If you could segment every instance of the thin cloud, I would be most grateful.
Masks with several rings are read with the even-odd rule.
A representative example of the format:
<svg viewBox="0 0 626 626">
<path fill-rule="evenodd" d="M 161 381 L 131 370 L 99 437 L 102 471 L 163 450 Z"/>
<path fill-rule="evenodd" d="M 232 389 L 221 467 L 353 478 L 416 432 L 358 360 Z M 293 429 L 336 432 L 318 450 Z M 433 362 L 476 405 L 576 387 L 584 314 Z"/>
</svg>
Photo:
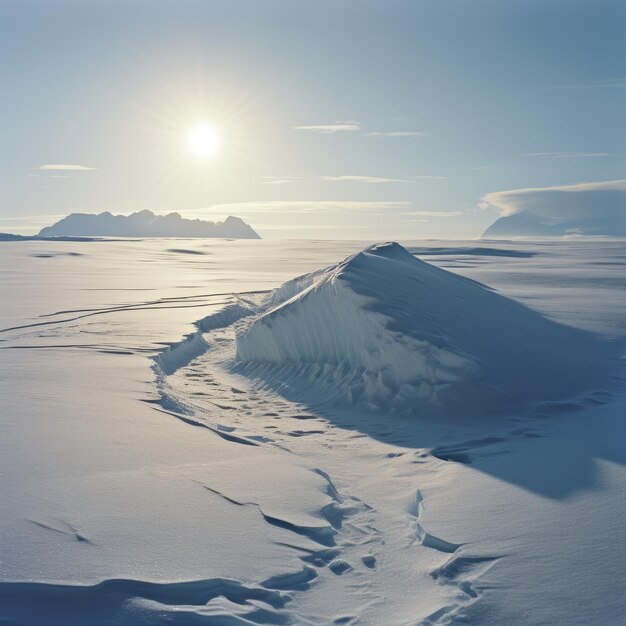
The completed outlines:
<svg viewBox="0 0 626 626">
<path fill-rule="evenodd" d="M 423 131 L 371 131 L 364 133 L 367 136 L 394 137 L 424 137 L 428 135 L 428 133 Z"/>
<path fill-rule="evenodd" d="M 53 221 L 57 221 L 61 219 L 68 214 L 47 214 L 45 215 L 38 215 L 16 216 L 0 217 L 0 223 L 8 222 L 10 223 L 18 221 L 22 221 L 27 220 L 34 223 L 40 224 L 48 224 Z"/>
<path fill-rule="evenodd" d="M 409 183 L 414 181 L 409 179 L 405 179 L 382 177 L 373 176 L 351 175 L 343 175 L 341 176 L 324 176 L 320 177 L 320 181 L 343 182 L 357 182 L 369 184 L 396 183 Z"/>
<path fill-rule="evenodd" d="M 324 134 L 331 134 L 341 132 L 350 132 L 359 131 L 362 127 L 361 123 L 357 121 L 349 120 L 347 121 L 337 121 L 327 124 L 303 125 L 294 127 L 295 130 L 300 130 Z"/>
<path fill-rule="evenodd" d="M 601 158 L 618 156 L 612 153 L 602 152 L 538 152 L 534 153 L 527 153 L 523 156 L 546 158 Z"/>
<path fill-rule="evenodd" d="M 96 168 L 75 164 L 44 164 L 39 166 L 39 170 L 64 171 L 83 171 L 94 170 L 98 168 Z"/>
<path fill-rule="evenodd" d="M 450 218 L 459 216 L 464 214 L 463 211 L 419 211 L 414 211 L 403 213 L 403 215 L 412 216 L 423 218 Z"/>
<path fill-rule="evenodd" d="M 349 230 L 351 231 L 355 229 L 354 225 L 322 224 L 264 224 L 257 227 L 256 228 L 261 231 L 268 230 L 290 230 L 294 231 L 305 230 Z"/>
<path fill-rule="evenodd" d="M 412 176 L 405 178 L 400 178 L 381 176 L 357 175 L 327 175 L 318 177 L 304 177 L 288 176 L 262 177 L 259 179 L 261 184 L 276 185 L 287 184 L 300 181 L 307 182 L 319 181 L 326 182 L 352 182 L 368 184 L 410 183 L 424 181 L 445 180 L 445 176 L 431 175 L 426 175 Z"/>
<path fill-rule="evenodd" d="M 50 215 L 32 215 L 20 216 L 0 217 L 0 231 L 7 231 L 14 234 L 31 235 L 39 231 L 43 226 L 47 226 L 63 218 L 67 214 L 52 214 Z"/>
<path fill-rule="evenodd" d="M 218 204 L 203 208 L 188 210 L 184 213 L 222 214 L 229 214 L 242 215 L 249 214 L 268 213 L 272 214 L 283 213 L 305 214 L 344 211 L 369 212 L 384 209 L 405 209 L 411 206 L 411 202 L 399 201 L 368 201 L 334 200 L 314 201 L 302 200 L 268 200 Z"/>
<path fill-rule="evenodd" d="M 301 180 L 301 177 L 285 176 L 281 177 L 268 176 L 262 177 L 260 179 L 261 184 L 275 185 L 286 184 L 292 183 L 296 181 Z"/>
<path fill-rule="evenodd" d="M 325 124 L 303 125 L 295 126 L 294 129 L 324 134 L 331 134 L 341 132 L 355 132 L 363 130 L 363 126 L 360 122 L 352 120 L 346 121 L 336 121 L 331 123 Z M 365 136 L 390 137 L 407 137 L 418 138 L 427 136 L 429 133 L 424 131 L 406 130 L 400 130 L 398 131 L 370 131 L 359 133 Z"/>
</svg>

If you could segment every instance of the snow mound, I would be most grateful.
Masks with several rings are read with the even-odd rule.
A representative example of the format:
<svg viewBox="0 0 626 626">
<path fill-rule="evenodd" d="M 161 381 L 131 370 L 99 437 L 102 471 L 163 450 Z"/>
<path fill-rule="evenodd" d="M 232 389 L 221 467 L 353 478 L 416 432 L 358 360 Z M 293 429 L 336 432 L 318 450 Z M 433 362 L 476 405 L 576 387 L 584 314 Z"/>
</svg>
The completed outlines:
<svg viewBox="0 0 626 626">
<path fill-rule="evenodd" d="M 338 264 L 288 282 L 270 296 L 267 310 L 258 315 L 237 338 L 237 360 L 239 369 L 303 400 L 357 406 L 373 410 L 475 413 L 576 394 L 592 383 L 605 364 L 604 350 L 592 336 L 558 324 L 476 282 L 438 268 L 414 257 L 398 243 L 384 243 L 369 247 Z"/>
</svg>

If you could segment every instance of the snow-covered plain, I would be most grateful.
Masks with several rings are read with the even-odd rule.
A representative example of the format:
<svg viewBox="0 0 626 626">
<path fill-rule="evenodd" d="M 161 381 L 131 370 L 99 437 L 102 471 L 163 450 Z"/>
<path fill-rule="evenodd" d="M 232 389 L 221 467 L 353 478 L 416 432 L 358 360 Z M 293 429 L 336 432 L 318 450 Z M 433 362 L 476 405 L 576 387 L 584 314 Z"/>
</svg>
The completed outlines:
<svg viewBox="0 0 626 626">
<path fill-rule="evenodd" d="M 380 247 L 329 271 L 320 271 L 363 249 L 369 242 L 174 240 L 86 242 L 11 242 L 0 244 L 0 473 L 0 623 L 37 625 L 158 624 L 624 624 L 626 481 L 626 395 L 623 370 L 626 353 L 626 255 L 623 242 L 580 240 L 553 242 L 401 242 L 416 257 L 453 275 L 416 261 L 397 247 Z M 498 393 L 470 394 L 492 383 Z M 355 371 L 371 385 L 355 386 Z M 294 277 L 315 273 L 271 292 Z M 423 355 L 414 372 L 411 354 Z"/>
</svg>

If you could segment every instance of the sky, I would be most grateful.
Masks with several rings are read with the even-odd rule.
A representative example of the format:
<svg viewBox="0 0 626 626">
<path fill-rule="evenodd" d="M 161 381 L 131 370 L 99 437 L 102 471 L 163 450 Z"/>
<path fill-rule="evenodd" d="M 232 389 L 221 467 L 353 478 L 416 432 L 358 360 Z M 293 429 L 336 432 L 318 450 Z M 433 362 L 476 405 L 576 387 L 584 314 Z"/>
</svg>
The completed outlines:
<svg viewBox="0 0 626 626">
<path fill-rule="evenodd" d="M 247 221 L 265 238 L 401 239 L 477 237 L 501 215 L 516 211 L 514 201 L 544 188 L 575 186 L 587 194 L 601 182 L 625 192 L 626 171 L 626 3 L 616 0 L 440 0 L 386 1 L 352 0 L 106 1 L 0 0 L 0 231 L 31 234 L 71 212 L 178 212 L 185 217 L 218 220 L 233 214 Z M 207 125 L 219 135 L 219 148 L 209 159 L 189 151 L 188 135 L 200 125 Z"/>
</svg>

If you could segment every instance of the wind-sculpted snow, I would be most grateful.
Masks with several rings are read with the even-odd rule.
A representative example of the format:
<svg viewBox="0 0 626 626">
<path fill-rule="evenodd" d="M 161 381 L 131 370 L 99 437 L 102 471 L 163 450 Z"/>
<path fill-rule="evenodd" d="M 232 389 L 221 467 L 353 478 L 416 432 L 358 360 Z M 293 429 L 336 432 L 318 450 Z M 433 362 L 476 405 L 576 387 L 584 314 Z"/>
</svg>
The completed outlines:
<svg viewBox="0 0 626 626">
<path fill-rule="evenodd" d="M 292 280 L 274 292 L 268 307 L 237 339 L 237 360 L 241 369 L 252 376 L 261 378 L 288 394 L 339 404 L 357 405 L 371 410 L 459 412 L 471 413 L 575 394 L 587 386 L 602 368 L 603 350 L 591 335 L 562 326 L 474 281 L 453 274 L 415 258 L 398 243 L 373 245 L 330 268 Z"/>
<path fill-rule="evenodd" d="M 184 341 L 178 342 L 159 353 L 154 359 L 156 367 L 166 376 L 171 374 L 188 364 L 195 358 L 204 352 L 207 346 L 203 334 L 215 329 L 227 326 L 244 317 L 253 313 L 253 308 L 239 302 L 227 306 L 216 314 L 210 315 L 196 322 L 197 331 L 187 336 Z"/>
<path fill-rule="evenodd" d="M 352 242 L 151 241 L 4 243 L 0 282 L 0 399 L 0 504 L 0 623 L 34 626 L 248 624 L 479 625 L 622 624 L 626 578 L 622 521 L 626 515 L 626 397 L 626 283 L 623 245 L 587 239 L 563 242 L 490 243 L 488 249 L 471 242 L 406 242 L 412 254 L 491 286 L 550 318 L 598 335 L 621 360 L 603 373 L 602 349 L 592 336 L 556 324 L 477 283 L 417 261 L 396 245 L 377 246 L 329 267 L 365 245 Z M 392 391 L 402 376 L 410 393 L 423 371 L 437 383 L 441 371 L 452 372 L 452 381 L 437 387 L 442 404 L 426 399 L 403 405 L 426 413 L 454 408 L 458 417 L 477 408 L 538 398 L 534 405 L 490 419 L 407 419 Z M 262 353 L 292 352 L 293 362 L 236 361 L 236 339 L 261 323 L 269 325 Z M 378 405 L 356 394 L 367 367 L 382 372 L 371 388 Z M 461 366 L 438 365 L 442 353 L 451 353 Z M 355 410 L 337 409 L 352 392 Z M 397 357 L 405 359 L 403 368 L 388 363 Z M 423 354 L 434 355 L 429 371 Z"/>
<path fill-rule="evenodd" d="M 219 624 L 286 623 L 280 612 L 291 599 L 290 591 L 307 588 L 310 581 L 316 577 L 314 570 L 306 564 L 301 571 L 276 576 L 258 584 L 246 584 L 240 581 L 219 578 L 178 582 L 155 582 L 127 579 L 109 579 L 94 585 L 71 585 L 36 583 L 0 583 L 0 598 L 3 607 L 2 614 L 13 624 L 50 624 L 68 626 L 150 623 L 155 624 Z"/>
</svg>

